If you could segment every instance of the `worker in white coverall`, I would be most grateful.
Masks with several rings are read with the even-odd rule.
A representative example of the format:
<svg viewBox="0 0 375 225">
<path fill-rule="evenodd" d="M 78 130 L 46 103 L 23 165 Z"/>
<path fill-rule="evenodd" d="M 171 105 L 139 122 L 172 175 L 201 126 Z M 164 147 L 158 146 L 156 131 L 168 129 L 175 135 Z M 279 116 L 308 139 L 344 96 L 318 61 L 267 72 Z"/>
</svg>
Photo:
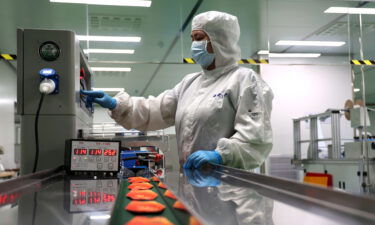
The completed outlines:
<svg viewBox="0 0 375 225">
<path fill-rule="evenodd" d="M 175 125 L 177 142 L 180 155 L 180 161 L 186 161 L 183 168 L 197 168 L 206 163 L 221 164 L 233 167 L 248 169 L 256 168 L 261 165 L 272 149 L 272 133 L 270 121 L 273 95 L 268 85 L 251 69 L 238 66 L 237 62 L 240 58 L 240 49 L 238 43 L 240 35 L 240 30 L 237 17 L 223 12 L 209 11 L 193 17 L 191 34 L 192 40 L 191 50 L 193 59 L 202 66 L 202 71 L 186 75 L 174 88 L 165 91 L 156 97 L 151 96 L 147 98 L 130 96 L 124 92 L 119 93 L 113 98 L 102 91 L 82 91 L 82 94 L 87 95 L 87 103 L 95 102 L 104 107 L 110 109 L 109 115 L 118 123 L 128 129 L 134 129 L 145 131 L 162 129 Z"/>
</svg>

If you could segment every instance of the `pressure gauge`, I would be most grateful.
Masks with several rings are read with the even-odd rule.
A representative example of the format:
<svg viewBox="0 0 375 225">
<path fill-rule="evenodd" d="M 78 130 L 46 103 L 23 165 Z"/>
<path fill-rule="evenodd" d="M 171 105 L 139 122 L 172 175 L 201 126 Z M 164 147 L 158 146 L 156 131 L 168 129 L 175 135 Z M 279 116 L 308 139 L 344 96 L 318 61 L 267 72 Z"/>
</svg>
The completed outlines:
<svg viewBox="0 0 375 225">
<path fill-rule="evenodd" d="M 60 55 L 60 50 L 59 46 L 55 43 L 51 41 L 47 41 L 49 42 L 45 42 L 40 46 L 39 50 L 39 54 L 41 57 L 42 58 L 47 61 L 55 61 Z"/>
</svg>

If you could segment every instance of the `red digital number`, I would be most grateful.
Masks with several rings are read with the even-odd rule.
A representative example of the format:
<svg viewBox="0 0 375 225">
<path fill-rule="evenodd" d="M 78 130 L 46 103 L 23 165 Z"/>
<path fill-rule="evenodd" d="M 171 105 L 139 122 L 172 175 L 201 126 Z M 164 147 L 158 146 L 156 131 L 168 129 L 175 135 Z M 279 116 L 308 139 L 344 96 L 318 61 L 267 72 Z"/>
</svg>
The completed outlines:
<svg viewBox="0 0 375 225">
<path fill-rule="evenodd" d="M 114 202 L 115 200 L 115 195 L 111 194 L 103 193 L 103 202 Z"/>
<path fill-rule="evenodd" d="M 73 205 L 85 205 L 86 203 L 86 198 L 76 198 L 78 199 L 73 199 Z"/>
<path fill-rule="evenodd" d="M 2 205 L 6 203 L 8 198 L 8 195 L 0 195 L 0 205 Z"/>
<path fill-rule="evenodd" d="M 87 192 L 83 190 L 78 191 L 76 190 L 72 190 L 73 194 L 77 194 L 77 197 L 74 197 L 73 200 L 73 205 L 86 205 L 87 201 L 86 198 Z"/>
<path fill-rule="evenodd" d="M 89 155 L 102 155 L 102 150 L 100 149 L 90 149 L 89 151 Z"/>
<path fill-rule="evenodd" d="M 89 192 L 89 199 L 88 197 L 89 204 L 97 204 L 101 203 L 101 192 Z"/>
<path fill-rule="evenodd" d="M 116 150 L 110 149 L 105 149 L 104 152 L 104 156 L 116 156 L 117 152 Z"/>
<path fill-rule="evenodd" d="M 87 155 L 87 149 L 83 149 L 78 148 L 74 149 L 74 155 Z"/>
<path fill-rule="evenodd" d="M 3 205 L 15 202 L 20 196 L 20 194 L 18 193 L 12 193 L 14 194 L 9 194 L 1 195 L 0 193 L 0 206 Z"/>
</svg>

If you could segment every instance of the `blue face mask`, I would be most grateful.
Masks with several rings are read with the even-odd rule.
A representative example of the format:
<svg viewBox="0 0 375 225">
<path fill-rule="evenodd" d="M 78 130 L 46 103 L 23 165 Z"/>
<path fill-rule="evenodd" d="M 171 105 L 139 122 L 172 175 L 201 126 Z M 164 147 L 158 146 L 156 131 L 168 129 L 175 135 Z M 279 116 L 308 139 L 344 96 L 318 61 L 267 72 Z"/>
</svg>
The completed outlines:
<svg viewBox="0 0 375 225">
<path fill-rule="evenodd" d="M 215 55 L 212 53 L 208 53 L 207 51 L 207 47 L 208 41 L 206 40 L 204 41 L 193 41 L 191 47 L 192 58 L 193 58 L 196 63 L 200 64 L 203 68 L 207 68 L 210 64 L 211 65 L 215 58 Z"/>
</svg>

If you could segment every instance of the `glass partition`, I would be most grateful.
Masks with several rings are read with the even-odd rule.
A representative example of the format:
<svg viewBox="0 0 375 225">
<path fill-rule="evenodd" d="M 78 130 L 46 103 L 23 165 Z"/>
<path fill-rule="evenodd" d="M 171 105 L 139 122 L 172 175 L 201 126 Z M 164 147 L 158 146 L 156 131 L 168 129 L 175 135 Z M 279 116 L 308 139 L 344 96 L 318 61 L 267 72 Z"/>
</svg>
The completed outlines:
<svg viewBox="0 0 375 225">
<path fill-rule="evenodd" d="M 180 1 L 152 1 L 151 7 L 140 8 L 109 6 L 88 6 L 88 35 L 125 36 L 136 36 L 141 38 L 140 42 L 135 43 L 91 42 L 82 42 L 82 47 L 91 50 L 99 49 L 134 50 L 133 54 L 104 54 L 92 53 L 88 55 L 90 64 L 94 67 L 126 67 L 131 68 L 131 72 L 114 73 L 110 72 L 100 72 L 96 77 L 94 87 L 110 87 L 114 85 L 124 87 L 132 95 L 140 95 L 144 96 L 160 94 L 163 90 L 171 88 L 180 81 L 186 74 L 199 71 L 201 66 L 190 64 L 184 65 L 183 58 L 191 58 L 190 50 L 191 46 L 191 22 L 194 15 L 210 10 L 223 11 L 234 14 L 238 17 L 241 28 L 240 44 L 243 58 L 252 58 L 261 46 L 267 47 L 267 35 L 261 32 L 261 16 L 266 6 L 261 0 L 249 1 L 239 1 L 237 5 L 227 1 L 206 0 L 202 1 Z M 114 81 L 101 82 L 106 75 L 114 77 Z M 122 79 L 125 75 L 127 79 Z"/>
<path fill-rule="evenodd" d="M 374 166 L 371 160 L 374 156 L 373 152 L 374 128 L 374 120 L 375 116 L 374 111 L 374 91 L 373 84 L 375 81 L 373 77 L 374 53 L 373 43 L 374 35 L 374 26 L 375 18 L 373 13 L 367 14 L 357 14 L 350 15 L 354 25 L 357 24 L 356 28 L 350 31 L 350 35 L 352 39 L 353 46 L 358 46 L 358 48 L 354 49 L 353 48 L 352 57 L 355 61 L 355 65 L 353 65 L 353 101 L 354 105 L 350 113 L 351 120 L 357 122 L 354 124 L 356 137 L 361 144 L 359 150 L 359 155 L 362 157 L 359 163 L 360 173 L 360 179 L 364 187 L 364 192 L 373 192 L 372 188 L 374 181 Z M 362 8 L 370 10 L 375 7 L 374 3 L 369 2 Z"/>
<path fill-rule="evenodd" d="M 341 189 L 352 192 L 371 192 L 370 188 L 373 180 L 374 167 L 370 161 L 373 156 L 372 144 L 374 128 L 372 121 L 374 117 L 372 91 L 373 56 L 374 16 L 372 11 L 375 7 L 374 3 L 358 1 L 315 1 L 267 0 L 267 13 L 268 23 L 267 29 L 269 40 L 269 51 L 257 56 L 269 60 L 269 64 L 260 66 L 261 75 L 271 87 L 275 93 L 272 123 L 274 132 L 274 147 L 270 155 L 280 156 L 280 161 L 290 153 L 290 147 L 295 149 L 294 157 L 302 157 L 301 167 L 304 171 L 300 179 L 304 180 L 309 172 L 325 174 L 331 174 L 333 178 L 333 188 Z M 332 110 L 340 112 L 335 133 L 331 127 L 332 119 L 318 119 L 317 126 L 313 126 L 308 122 L 301 121 L 300 126 L 293 126 L 292 120 L 321 114 Z M 274 166 L 280 169 L 287 167 L 276 162 Z M 294 143 L 287 139 L 294 135 Z M 333 146 L 340 146 L 335 150 L 331 151 Z"/>
</svg>

